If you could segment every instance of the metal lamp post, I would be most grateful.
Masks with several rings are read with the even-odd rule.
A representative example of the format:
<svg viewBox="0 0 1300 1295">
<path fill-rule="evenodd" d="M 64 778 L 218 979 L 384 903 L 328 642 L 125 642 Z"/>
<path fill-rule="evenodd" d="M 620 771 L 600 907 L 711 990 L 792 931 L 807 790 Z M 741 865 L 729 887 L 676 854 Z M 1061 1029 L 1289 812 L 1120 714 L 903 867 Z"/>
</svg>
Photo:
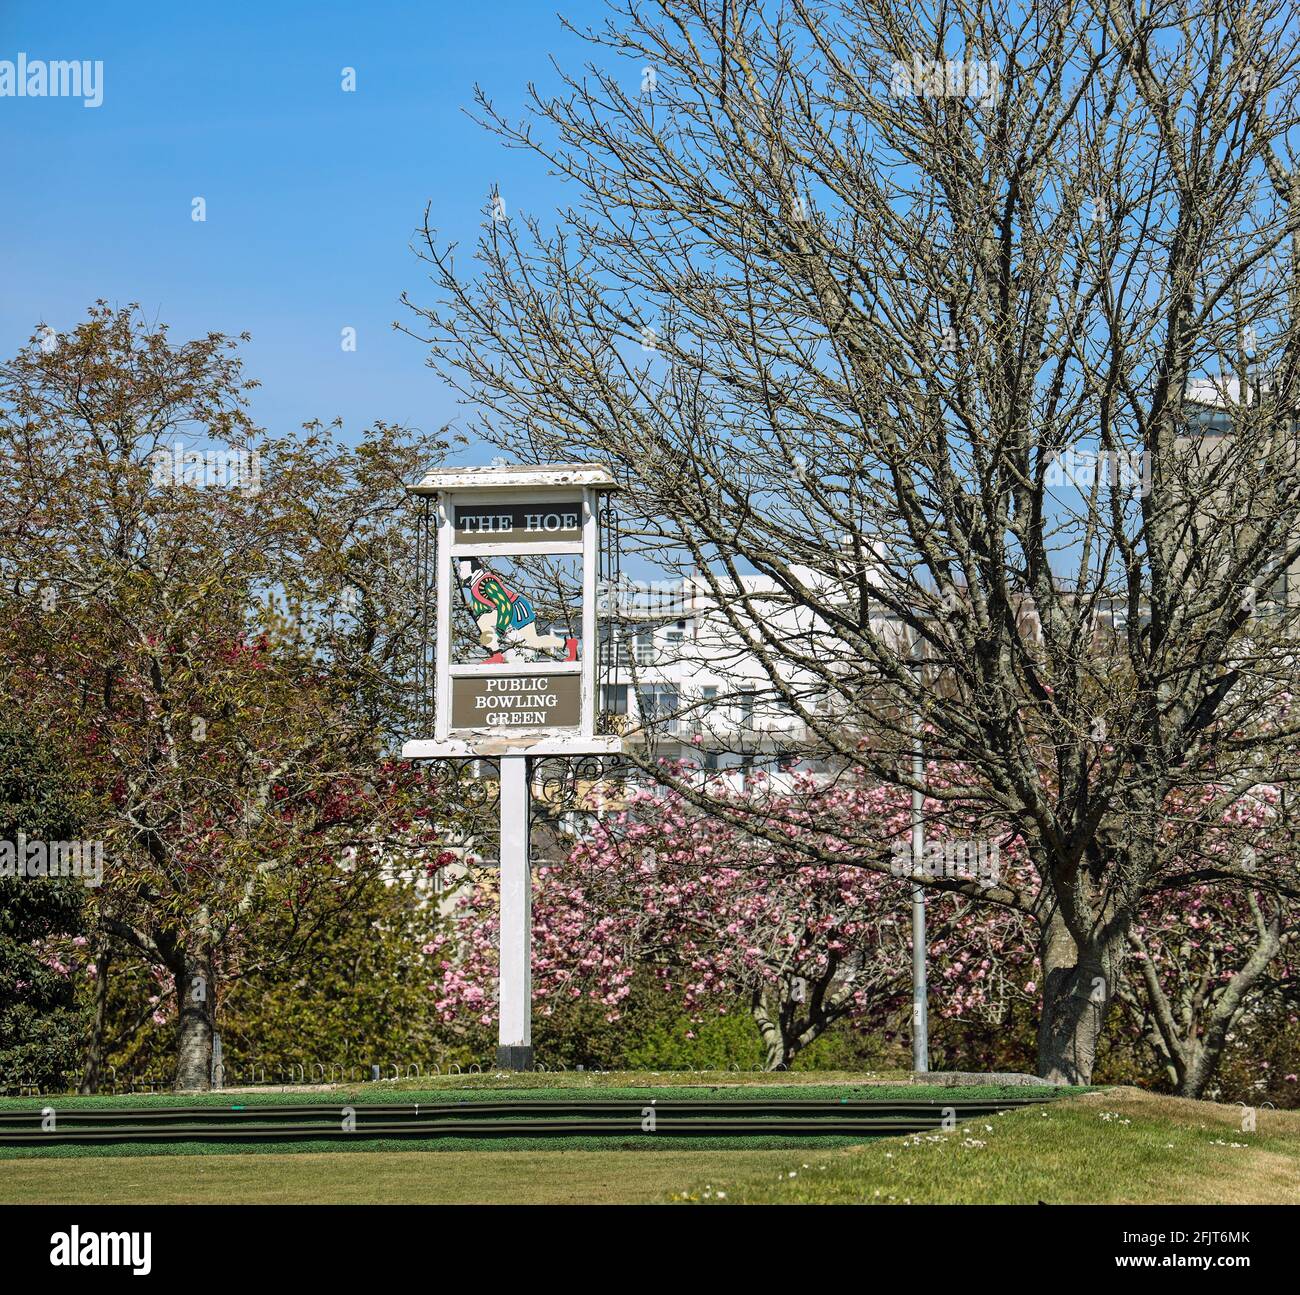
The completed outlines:
<svg viewBox="0 0 1300 1295">
<path fill-rule="evenodd" d="M 919 789 L 925 778 L 925 769 L 920 712 L 912 710 L 912 770 L 914 785 L 911 795 L 911 850 L 913 870 L 912 903 L 912 1021 L 913 1071 L 920 1073 L 929 1072 L 926 906 L 925 890 L 918 880 L 922 870 L 925 848 L 924 809 L 924 793 Z M 920 664 L 922 640 L 918 634 L 913 646 L 913 660 Z"/>
</svg>

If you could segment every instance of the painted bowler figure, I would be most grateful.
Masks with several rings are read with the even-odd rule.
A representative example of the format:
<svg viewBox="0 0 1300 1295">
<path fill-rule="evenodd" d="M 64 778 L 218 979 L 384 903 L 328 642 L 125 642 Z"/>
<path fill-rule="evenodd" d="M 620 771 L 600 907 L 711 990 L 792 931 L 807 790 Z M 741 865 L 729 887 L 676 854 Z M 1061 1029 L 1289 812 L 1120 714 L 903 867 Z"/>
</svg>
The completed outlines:
<svg viewBox="0 0 1300 1295">
<path fill-rule="evenodd" d="M 536 612 L 528 598 L 510 588 L 488 564 L 471 559 L 469 593 L 471 606 L 484 608 L 475 618 L 480 630 L 480 643 L 489 653 L 482 664 L 500 664 L 528 662 L 537 659 L 536 654 L 564 651 L 566 661 L 577 661 L 578 638 L 538 631 Z"/>
</svg>

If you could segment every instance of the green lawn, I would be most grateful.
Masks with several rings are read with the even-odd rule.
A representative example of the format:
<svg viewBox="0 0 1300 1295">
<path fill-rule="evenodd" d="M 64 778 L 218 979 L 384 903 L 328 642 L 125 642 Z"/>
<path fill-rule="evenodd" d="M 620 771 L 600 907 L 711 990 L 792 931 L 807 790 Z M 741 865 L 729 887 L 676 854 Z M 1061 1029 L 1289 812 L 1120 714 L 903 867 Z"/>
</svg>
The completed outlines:
<svg viewBox="0 0 1300 1295">
<path fill-rule="evenodd" d="M 721 1165 L 770 1178 L 798 1159 L 800 1152 L 763 1150 L 719 1152 L 674 1149 L 651 1154 L 640 1151 L 469 1151 L 279 1155 L 275 1154 L 81 1159 L 74 1164 L 47 1159 L 6 1162 L 0 1172 L 0 1202 L 69 1204 L 168 1203 L 382 1204 L 387 1203 L 658 1203 L 707 1180 Z"/>
<path fill-rule="evenodd" d="M 281 1150 L 199 1156 L 97 1156 L 72 1162 L 47 1156 L 6 1162 L 0 1175 L 0 1203 L 46 1203 L 406 1203 L 826 1202 L 897 1203 L 911 1202 L 1300 1203 L 1300 1112 L 1259 1111 L 1257 1132 L 1242 1133 L 1240 1108 L 1151 1096 L 1130 1088 L 1079 1094 L 1047 1109 L 1030 1109 L 964 1123 L 951 1133 L 889 1139 L 854 1146 L 748 1150 L 665 1145 L 656 1151 L 560 1149 L 372 1152 L 284 1154 Z"/>
</svg>

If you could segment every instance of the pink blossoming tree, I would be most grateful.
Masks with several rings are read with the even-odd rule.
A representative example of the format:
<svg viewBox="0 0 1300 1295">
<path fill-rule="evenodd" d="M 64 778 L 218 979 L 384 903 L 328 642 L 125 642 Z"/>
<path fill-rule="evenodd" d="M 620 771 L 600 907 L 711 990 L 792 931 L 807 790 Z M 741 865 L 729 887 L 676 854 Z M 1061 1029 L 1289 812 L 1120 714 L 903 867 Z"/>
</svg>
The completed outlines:
<svg viewBox="0 0 1300 1295">
<path fill-rule="evenodd" d="M 881 1024 L 897 1013 L 910 994 L 909 855 L 897 850 L 899 876 L 884 875 L 854 865 L 816 862 L 701 814 L 673 793 L 634 792 L 620 811 L 599 820 L 559 866 L 537 869 L 534 903 L 534 998 L 545 1015 L 560 1001 L 586 996 L 601 1002 L 615 1020 L 635 972 L 646 966 L 697 1015 L 746 1006 L 761 1036 L 768 1068 L 784 1066 L 839 1020 Z M 935 999 L 942 1013 L 954 1015 L 984 1010 L 990 1003 L 1032 991 L 1006 947 L 1026 947 L 1003 929 L 1020 918 L 954 895 L 930 899 L 930 956 L 942 991 Z M 437 1006 L 444 1020 L 490 1023 L 495 1017 L 497 891 L 492 877 L 483 877 L 461 890 L 448 930 L 424 949 L 435 958 Z M 908 800 L 896 791 L 850 784 L 820 789 L 817 818 L 806 811 L 806 785 L 786 800 L 794 833 L 822 833 L 831 847 L 840 837 L 819 818 L 855 816 L 878 825 L 882 851 L 907 838 Z M 999 866 L 1017 866 L 1019 851 L 1014 841 L 998 842 Z M 934 827 L 931 840 L 950 839 L 951 833 Z"/>
</svg>

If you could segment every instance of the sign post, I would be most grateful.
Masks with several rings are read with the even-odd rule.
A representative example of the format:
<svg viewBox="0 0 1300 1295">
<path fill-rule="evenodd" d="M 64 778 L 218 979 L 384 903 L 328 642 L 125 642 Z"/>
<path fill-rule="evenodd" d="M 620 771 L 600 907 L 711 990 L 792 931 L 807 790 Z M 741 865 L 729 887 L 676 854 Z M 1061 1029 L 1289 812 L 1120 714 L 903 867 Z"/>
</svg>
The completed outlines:
<svg viewBox="0 0 1300 1295">
<path fill-rule="evenodd" d="M 578 463 L 532 467 L 447 469 L 429 473 L 410 493 L 432 498 L 436 533 L 436 634 L 433 737 L 406 741 L 402 755 L 412 759 L 497 758 L 500 768 L 499 1066 L 510 1069 L 531 1069 L 531 977 L 530 760 L 535 757 L 615 755 L 621 751 L 621 738 L 596 734 L 598 521 L 600 497 L 618 486 L 606 468 Z"/>
<path fill-rule="evenodd" d="M 499 1012 L 498 1065 L 506 1069 L 529 1069 L 532 1065 L 531 1023 L 531 875 L 529 830 L 530 808 L 528 756 L 509 755 L 501 757 L 500 816 Z"/>
</svg>

